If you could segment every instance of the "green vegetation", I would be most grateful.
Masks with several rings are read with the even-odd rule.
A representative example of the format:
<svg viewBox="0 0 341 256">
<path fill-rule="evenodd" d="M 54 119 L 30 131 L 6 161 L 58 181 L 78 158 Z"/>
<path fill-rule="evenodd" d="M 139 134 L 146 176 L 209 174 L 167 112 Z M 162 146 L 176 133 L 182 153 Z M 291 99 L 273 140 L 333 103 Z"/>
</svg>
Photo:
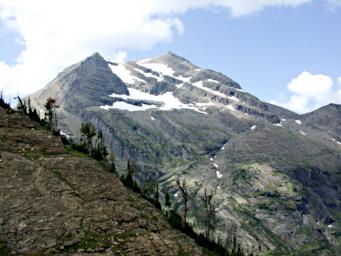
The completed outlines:
<svg viewBox="0 0 341 256">
<path fill-rule="evenodd" d="M 61 238 L 59 239 L 64 242 L 64 246 L 63 251 L 66 252 L 91 252 L 98 251 L 101 247 L 103 251 L 107 248 L 109 248 L 111 244 L 107 237 L 100 235 L 92 233 L 86 232 L 84 232 L 82 236 L 80 238 L 76 238 L 73 234 L 68 234 Z"/>
<path fill-rule="evenodd" d="M 0 255 L 3 256 L 7 256 L 11 255 L 10 251 L 7 246 L 6 243 L 0 241 Z"/>
<path fill-rule="evenodd" d="M 141 191 L 139 187 L 136 182 L 135 182 L 133 178 L 136 171 L 136 166 L 134 162 L 130 160 L 128 160 L 127 165 L 127 175 L 122 177 L 121 178 L 122 183 L 127 187 L 133 190 L 134 192 L 138 193 L 142 192 Z"/>
</svg>

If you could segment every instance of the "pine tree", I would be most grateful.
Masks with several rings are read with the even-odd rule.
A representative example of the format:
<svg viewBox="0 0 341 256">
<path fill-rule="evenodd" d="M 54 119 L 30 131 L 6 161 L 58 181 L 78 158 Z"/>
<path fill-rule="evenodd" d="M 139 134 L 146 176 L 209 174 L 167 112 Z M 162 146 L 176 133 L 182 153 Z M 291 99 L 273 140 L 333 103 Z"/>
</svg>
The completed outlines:
<svg viewBox="0 0 341 256">
<path fill-rule="evenodd" d="M 56 104 L 56 100 L 50 97 L 49 97 L 46 102 L 44 106 L 47 111 L 46 115 L 47 117 L 48 129 L 49 129 L 56 132 L 57 130 L 57 121 L 56 108 L 58 108 L 58 106 Z"/>
<path fill-rule="evenodd" d="M 108 154 L 107 149 L 104 143 L 103 134 L 101 130 L 100 130 L 97 132 L 96 145 L 94 149 L 92 149 L 91 154 L 94 158 L 101 161 L 105 161 Z"/>
<path fill-rule="evenodd" d="M 93 124 L 89 123 L 82 123 L 81 126 L 80 130 L 81 136 L 81 145 L 84 149 L 84 151 L 91 153 L 92 149 L 93 149 L 92 142 L 94 136 L 96 136 L 96 129 Z"/>
<path fill-rule="evenodd" d="M 140 193 L 141 192 L 137 184 L 133 179 L 136 169 L 135 163 L 131 160 L 128 160 L 127 167 L 127 174 L 126 176 L 122 178 L 122 181 L 125 186 L 129 187 L 134 191 L 138 193 Z"/>
</svg>

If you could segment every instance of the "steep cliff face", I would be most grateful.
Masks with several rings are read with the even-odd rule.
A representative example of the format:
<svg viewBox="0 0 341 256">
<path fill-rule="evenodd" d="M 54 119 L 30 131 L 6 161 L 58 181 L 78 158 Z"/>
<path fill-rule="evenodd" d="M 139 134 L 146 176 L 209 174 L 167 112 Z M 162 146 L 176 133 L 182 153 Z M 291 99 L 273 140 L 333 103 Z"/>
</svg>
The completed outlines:
<svg viewBox="0 0 341 256">
<path fill-rule="evenodd" d="M 149 180 L 159 181 L 161 193 L 170 192 L 173 203 L 179 203 L 175 181 L 178 176 L 188 181 L 192 198 L 190 221 L 199 233 L 203 229 L 197 221 L 199 199 L 205 187 L 216 191 L 216 197 L 222 202 L 219 208 L 219 220 L 212 239 L 226 241 L 231 224 L 236 225 L 245 247 L 263 251 L 271 250 L 286 253 L 293 251 L 338 254 L 340 222 L 341 149 L 339 123 L 333 109 L 340 109 L 337 105 L 306 115 L 300 115 L 262 101 L 243 90 L 239 84 L 223 74 L 197 66 L 171 52 L 158 57 L 124 64 L 120 63 L 106 62 L 97 54 L 67 69 L 42 90 L 30 96 L 35 107 L 41 109 L 48 96 L 56 98 L 60 107 L 57 111 L 60 129 L 75 138 L 81 122 L 91 122 L 103 131 L 106 143 L 122 165 L 129 159 L 134 159 L 140 168 L 135 178 L 142 185 Z M 69 77 L 78 77 L 79 83 L 68 82 Z M 82 73 L 82 64 L 93 71 Z"/>
<path fill-rule="evenodd" d="M 201 249 L 196 246 L 194 242 L 169 226 L 160 213 L 150 204 L 135 194 L 125 189 L 119 180 L 111 173 L 104 169 L 102 165 L 84 155 L 64 148 L 59 137 L 52 136 L 50 132 L 41 129 L 39 125 L 16 113 L 8 113 L 0 107 L 0 255 L 157 255 L 202 255 Z"/>
</svg>

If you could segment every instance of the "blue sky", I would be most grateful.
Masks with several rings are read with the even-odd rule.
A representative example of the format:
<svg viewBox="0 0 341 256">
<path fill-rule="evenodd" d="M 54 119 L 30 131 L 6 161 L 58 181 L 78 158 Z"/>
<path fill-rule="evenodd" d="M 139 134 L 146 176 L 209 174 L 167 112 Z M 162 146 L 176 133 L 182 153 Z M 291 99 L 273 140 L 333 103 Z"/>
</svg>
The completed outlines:
<svg viewBox="0 0 341 256">
<path fill-rule="evenodd" d="M 79 60 L 92 51 L 98 51 L 108 58 L 115 58 L 120 51 L 129 60 L 139 59 L 159 55 L 167 51 L 171 51 L 188 59 L 199 66 L 210 68 L 224 73 L 241 84 L 244 89 L 265 101 L 270 101 L 298 112 L 307 112 L 330 102 L 341 103 L 341 14 L 340 1 L 322 1 L 288 0 L 290 6 L 282 7 L 280 1 L 264 0 L 257 6 L 251 6 L 247 0 L 242 7 L 233 5 L 227 0 L 225 6 L 197 6 L 189 4 L 185 7 L 170 3 L 166 11 L 156 4 L 157 11 L 146 10 L 151 20 L 159 19 L 167 25 L 150 25 L 154 31 L 139 32 L 131 29 L 133 22 L 127 24 L 127 29 L 121 24 L 121 35 L 114 28 L 111 35 L 104 26 L 99 34 L 95 26 L 88 34 L 81 29 L 81 35 L 68 43 L 66 36 L 72 37 L 72 31 L 68 34 L 58 30 L 63 28 L 59 23 L 47 18 L 53 28 L 52 32 L 48 29 L 41 29 L 41 36 L 34 28 L 26 29 L 24 22 L 30 22 L 30 14 L 21 13 L 25 6 L 17 6 L 18 11 L 13 15 L 5 16 L 0 14 L 0 72 L 13 73 L 4 83 L 13 81 L 16 87 L 11 93 L 17 92 L 26 94 L 40 88 L 67 65 Z M 45 76 L 34 75 L 27 80 L 33 85 L 25 86 L 14 76 L 35 73 L 39 74 L 39 69 L 50 65 L 54 67 L 44 72 Z M 46 39 L 46 44 L 35 43 L 51 34 L 54 38 L 57 33 L 56 40 Z M 36 58 L 41 61 L 26 61 L 25 58 Z M 62 50 L 55 45 L 55 41 L 60 43 Z M 80 52 L 76 40 L 84 50 Z M 34 49 L 23 54 L 25 48 Z M 1 69 L 1 60 L 7 67 Z M 59 57 L 63 54 L 68 54 L 66 58 Z M 44 53 L 40 57 L 39 48 Z M 26 66 L 31 70 L 23 71 Z M 136 13 L 144 17 L 145 13 Z M 98 21 L 95 25 L 104 25 Z M 31 17 L 33 23 L 38 22 Z M 4 89 L 10 89 L 8 84 Z M 31 13 L 37 13 L 36 9 Z M 169 12 L 174 7 L 174 11 Z"/>
</svg>

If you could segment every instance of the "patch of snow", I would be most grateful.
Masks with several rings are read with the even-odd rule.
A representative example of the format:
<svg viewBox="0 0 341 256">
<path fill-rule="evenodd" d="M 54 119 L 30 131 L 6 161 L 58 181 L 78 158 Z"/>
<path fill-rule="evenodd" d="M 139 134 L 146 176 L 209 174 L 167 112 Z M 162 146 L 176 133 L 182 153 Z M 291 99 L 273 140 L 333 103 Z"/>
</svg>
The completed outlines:
<svg viewBox="0 0 341 256">
<path fill-rule="evenodd" d="M 283 119 L 280 120 L 284 122 L 287 120 L 283 118 Z"/>
<path fill-rule="evenodd" d="M 210 161 L 213 161 L 213 158 L 210 158 Z"/>
<path fill-rule="evenodd" d="M 164 78 L 161 76 L 157 76 L 151 73 L 145 72 L 144 71 L 137 68 L 135 68 L 136 71 L 142 74 L 146 77 L 153 78 L 159 81 L 160 81 Z"/>
<path fill-rule="evenodd" d="M 134 77 L 131 74 L 131 73 L 127 67 L 123 64 L 118 64 L 116 65 L 109 65 L 109 66 L 114 74 L 116 74 L 124 83 L 133 84 L 135 81 Z"/>
<path fill-rule="evenodd" d="M 215 106 L 216 104 L 212 102 L 204 103 L 197 102 L 193 104 L 197 105 L 195 106 L 202 107 Z"/>
<path fill-rule="evenodd" d="M 239 102 L 240 101 L 237 97 L 233 96 L 229 96 L 228 98 L 235 101 Z"/>
<path fill-rule="evenodd" d="M 219 186 L 217 186 L 217 189 L 220 190 L 222 188 Z"/>
<path fill-rule="evenodd" d="M 249 116 L 249 114 L 245 112 L 244 115 Z"/>
<path fill-rule="evenodd" d="M 333 228 L 333 225 L 329 224 L 328 227 L 329 228 Z"/>
<path fill-rule="evenodd" d="M 174 77 L 186 83 L 190 83 L 190 81 L 191 77 L 187 77 L 180 76 L 176 77 Z"/>
<path fill-rule="evenodd" d="M 124 102 L 116 102 L 111 106 L 101 106 L 102 109 L 118 109 L 130 111 L 144 111 L 148 109 L 154 109 L 156 108 L 160 110 L 167 111 L 175 109 L 188 109 L 196 111 L 204 114 L 208 113 L 201 111 L 197 108 L 188 104 L 183 103 L 170 92 L 165 93 L 160 95 L 154 95 L 131 88 L 128 87 L 129 95 L 121 95 L 113 93 L 110 97 L 119 98 L 125 100 L 131 99 L 132 100 L 141 100 L 157 102 L 162 104 L 163 106 L 159 107 L 156 105 L 152 105 L 142 104 L 142 106 L 138 106 Z"/>
<path fill-rule="evenodd" d="M 280 123 L 276 123 L 272 125 L 280 127 L 284 126 Z"/>
<path fill-rule="evenodd" d="M 218 168 L 218 165 L 215 163 L 213 163 L 213 166 L 216 168 Z"/>
<path fill-rule="evenodd" d="M 306 136 L 306 133 L 301 130 L 298 131 L 304 136 Z"/>
<path fill-rule="evenodd" d="M 178 197 L 178 193 L 177 191 L 174 195 L 174 197 Z"/>
<path fill-rule="evenodd" d="M 121 101 L 116 101 L 118 102 L 114 102 L 112 106 L 101 106 L 101 108 L 106 110 L 113 109 L 117 109 L 124 110 L 132 112 L 137 111 L 144 111 L 150 109 L 156 108 L 158 106 L 152 105 L 142 104 L 142 106 L 138 106 Z"/>
<path fill-rule="evenodd" d="M 254 125 L 249 129 L 253 130 L 257 128 L 256 127 L 258 126 Z"/>
<path fill-rule="evenodd" d="M 138 63 L 143 63 L 151 61 L 151 58 L 145 58 L 147 59 L 143 59 L 137 62 Z"/>
<path fill-rule="evenodd" d="M 67 134 L 63 131 L 61 130 L 60 130 L 60 135 L 65 137 L 68 138 L 71 136 Z"/>
<path fill-rule="evenodd" d="M 212 79 L 208 79 L 207 81 L 215 83 L 221 83 L 219 81 Z"/>
<path fill-rule="evenodd" d="M 335 138 L 331 138 L 332 141 L 339 145 L 341 145 L 341 142 L 336 140 Z"/>
<path fill-rule="evenodd" d="M 301 120 L 295 120 L 295 124 L 296 122 L 299 126 L 300 125 L 302 124 Z"/>
<path fill-rule="evenodd" d="M 226 149 L 225 148 L 224 145 L 221 149 L 222 150 Z"/>
<path fill-rule="evenodd" d="M 219 92 L 215 91 L 203 86 L 203 82 L 201 81 L 199 81 L 192 84 L 192 85 L 198 88 L 206 91 L 216 95 L 222 97 L 226 98 L 226 95 Z"/>
<path fill-rule="evenodd" d="M 134 76 L 131 77 L 136 81 L 139 81 L 143 83 L 146 83 L 146 81 L 138 77 Z"/>
<path fill-rule="evenodd" d="M 151 115 L 151 120 L 155 121 L 155 118 L 152 116 Z"/>
<path fill-rule="evenodd" d="M 180 88 L 185 84 L 183 83 L 179 84 L 176 85 L 177 88 Z"/>
<path fill-rule="evenodd" d="M 217 169 L 216 174 L 217 178 L 219 179 L 223 178 L 223 177 L 222 173 L 218 170 Z"/>
<path fill-rule="evenodd" d="M 213 94 L 221 97 L 230 99 L 235 101 L 239 101 L 239 99 L 235 97 L 228 96 L 222 93 L 211 89 L 203 86 L 203 82 L 201 81 L 199 81 L 192 84 L 192 85 L 198 88 L 206 91 Z"/>
<path fill-rule="evenodd" d="M 226 108 L 233 111 L 238 111 L 232 106 L 234 105 L 227 105 Z"/>
<path fill-rule="evenodd" d="M 159 63 L 141 62 L 141 61 L 137 63 L 142 66 L 153 70 L 164 75 L 173 76 L 175 72 L 173 69 L 166 65 L 161 63 Z"/>
</svg>

